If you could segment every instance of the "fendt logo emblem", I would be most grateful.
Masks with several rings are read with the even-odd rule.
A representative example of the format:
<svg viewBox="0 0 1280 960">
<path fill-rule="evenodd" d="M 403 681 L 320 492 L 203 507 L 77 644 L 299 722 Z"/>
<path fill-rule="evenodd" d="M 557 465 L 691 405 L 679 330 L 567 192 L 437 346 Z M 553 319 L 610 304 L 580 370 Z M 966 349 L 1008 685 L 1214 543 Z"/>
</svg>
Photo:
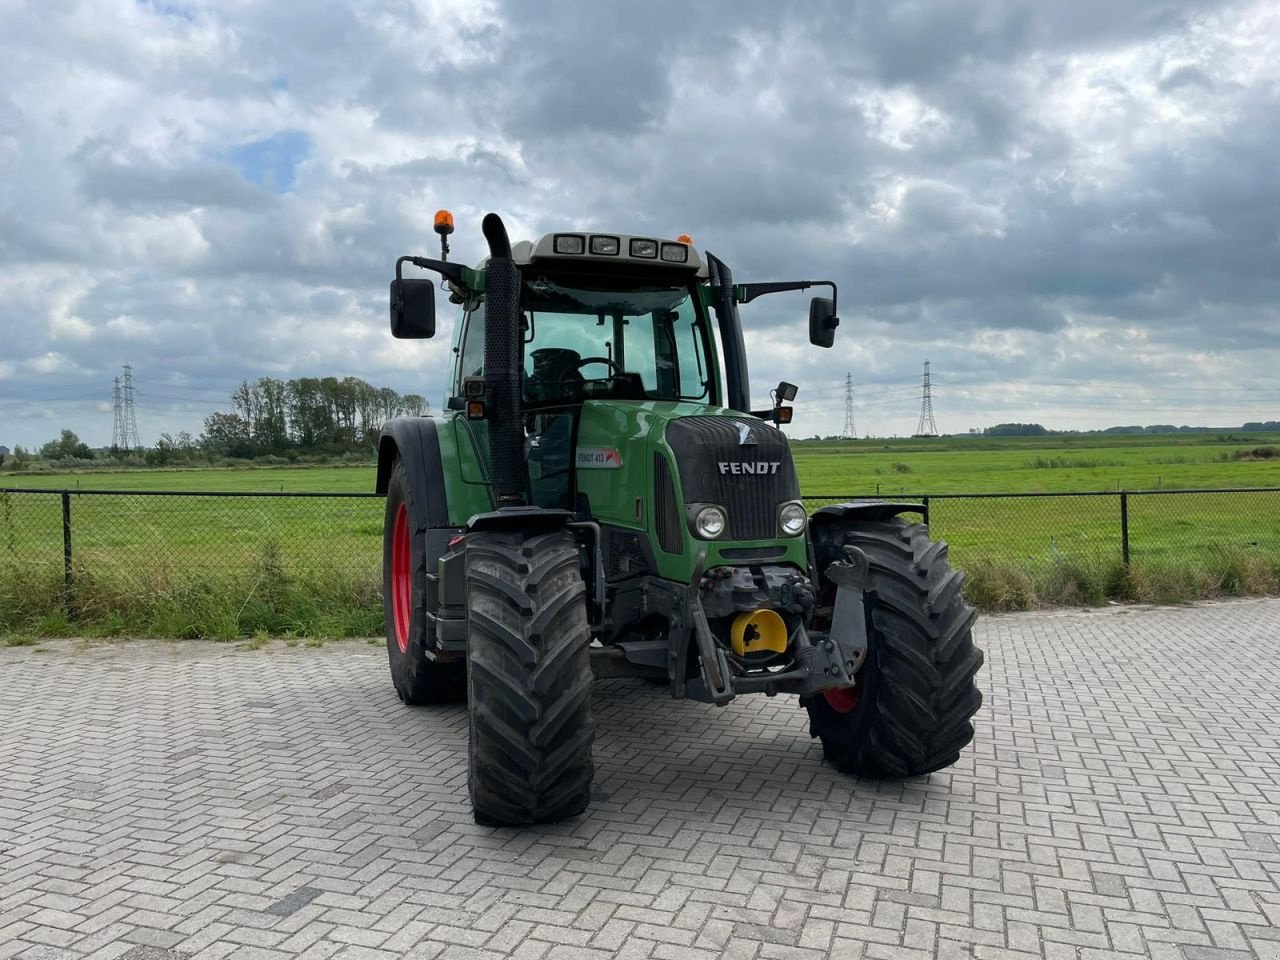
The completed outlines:
<svg viewBox="0 0 1280 960">
<path fill-rule="evenodd" d="M 739 446 L 750 445 L 754 445 L 756 441 L 749 424 L 745 423 L 739 423 Z"/>
<path fill-rule="evenodd" d="M 721 461 L 717 463 L 721 475 L 773 475 L 777 473 L 780 466 L 780 461 L 762 461 L 728 462 Z"/>
</svg>

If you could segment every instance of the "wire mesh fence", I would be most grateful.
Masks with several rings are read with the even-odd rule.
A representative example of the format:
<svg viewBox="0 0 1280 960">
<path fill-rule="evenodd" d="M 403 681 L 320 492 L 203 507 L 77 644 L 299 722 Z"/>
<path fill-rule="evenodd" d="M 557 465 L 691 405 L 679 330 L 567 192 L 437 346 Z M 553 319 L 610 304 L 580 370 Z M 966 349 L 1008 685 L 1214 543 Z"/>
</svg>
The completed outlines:
<svg viewBox="0 0 1280 960">
<path fill-rule="evenodd" d="M 374 494 L 207 493 L 28 490 L 0 488 L 0 629 L 55 614 L 72 618 L 117 618 L 124 629 L 143 621 L 152 632 L 244 635 L 255 630 L 354 633 L 377 632 L 381 614 L 382 499 Z M 1280 488 L 1098 493 L 948 495 L 894 498 L 926 507 L 932 535 L 950 542 L 953 564 L 971 570 L 997 565 L 1033 576 L 1065 568 L 1104 571 L 1135 565 L 1187 564 L 1209 554 L 1261 560 L 1280 571 Z M 810 511 L 832 503 L 874 498 L 840 495 L 804 497 Z"/>
<path fill-rule="evenodd" d="M 178 633 L 205 632 L 240 634 L 258 629 L 307 631 L 307 626 L 325 620 L 340 632 L 376 629 L 380 608 L 383 500 L 372 494 L 277 494 L 49 491 L 0 489 L 0 626 L 49 614 L 55 597 L 62 613 L 77 618 L 116 616 L 126 623 L 166 616 L 173 624 L 199 623 Z"/>
<path fill-rule="evenodd" d="M 1137 561 L 1192 560 L 1208 551 L 1240 549 L 1280 561 L 1280 488 L 1238 488 L 1234 489 L 1043 493 L 957 494 L 893 498 L 926 506 L 932 536 L 949 541 L 952 558 L 962 566 L 967 562 L 989 561 L 1030 566 L 1068 562 L 1090 566 Z M 825 505 L 866 498 L 834 496 L 804 497 L 811 511 Z"/>
</svg>

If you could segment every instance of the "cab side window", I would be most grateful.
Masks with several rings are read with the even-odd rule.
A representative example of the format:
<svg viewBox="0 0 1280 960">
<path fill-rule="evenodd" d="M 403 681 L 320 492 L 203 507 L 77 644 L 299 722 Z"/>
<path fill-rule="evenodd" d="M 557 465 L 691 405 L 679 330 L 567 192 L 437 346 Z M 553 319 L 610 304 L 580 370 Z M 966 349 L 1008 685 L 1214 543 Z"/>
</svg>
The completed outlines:
<svg viewBox="0 0 1280 960">
<path fill-rule="evenodd" d="M 472 310 L 466 315 L 464 332 L 458 366 L 458 382 L 456 386 L 457 395 L 462 395 L 462 380 L 467 377 L 482 376 L 484 371 L 484 308 L 480 306 Z"/>
</svg>

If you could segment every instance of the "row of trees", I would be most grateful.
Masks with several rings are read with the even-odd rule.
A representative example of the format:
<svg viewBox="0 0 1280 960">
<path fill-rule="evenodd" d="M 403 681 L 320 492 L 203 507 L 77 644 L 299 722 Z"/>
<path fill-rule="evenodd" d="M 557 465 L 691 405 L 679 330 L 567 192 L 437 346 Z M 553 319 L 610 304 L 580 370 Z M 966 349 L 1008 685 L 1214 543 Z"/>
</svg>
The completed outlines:
<svg viewBox="0 0 1280 960">
<path fill-rule="evenodd" d="M 990 437 L 1011 436 L 1086 435 L 1159 435 L 1179 433 L 1218 433 L 1227 428 L 1164 424 L 1114 426 L 1098 430 L 1081 431 L 1077 430 L 1049 430 L 1037 423 L 1003 423 L 983 429 L 982 434 Z M 1240 430 L 1280 432 L 1280 421 L 1246 422 Z"/>
<path fill-rule="evenodd" d="M 390 388 L 378 388 L 357 377 L 280 379 L 268 378 L 242 382 L 231 394 L 232 410 L 215 413 L 206 418 L 200 445 L 210 455 L 238 458 L 287 454 L 292 451 L 337 454 L 368 451 L 375 445 L 383 422 L 396 416 L 429 416 L 430 404 L 419 394 L 401 394 Z"/>
</svg>

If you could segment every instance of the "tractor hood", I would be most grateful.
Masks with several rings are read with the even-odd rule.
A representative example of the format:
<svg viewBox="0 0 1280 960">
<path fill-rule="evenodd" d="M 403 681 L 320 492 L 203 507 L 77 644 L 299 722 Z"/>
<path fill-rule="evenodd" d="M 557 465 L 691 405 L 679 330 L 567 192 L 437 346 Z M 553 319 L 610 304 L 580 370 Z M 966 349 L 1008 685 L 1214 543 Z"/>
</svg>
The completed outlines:
<svg viewBox="0 0 1280 960">
<path fill-rule="evenodd" d="M 706 550 L 706 566 L 748 560 L 805 564 L 804 537 L 784 537 L 779 529 L 778 510 L 783 503 L 799 499 L 798 481 L 787 439 L 776 426 L 730 409 L 689 402 L 594 400 L 584 403 L 578 429 L 575 457 L 577 490 L 588 498 L 592 515 L 601 523 L 646 532 L 662 576 L 687 581 L 701 551 Z M 727 529 L 712 542 L 695 537 L 689 523 L 690 512 L 712 503 L 727 513 Z"/>
</svg>

